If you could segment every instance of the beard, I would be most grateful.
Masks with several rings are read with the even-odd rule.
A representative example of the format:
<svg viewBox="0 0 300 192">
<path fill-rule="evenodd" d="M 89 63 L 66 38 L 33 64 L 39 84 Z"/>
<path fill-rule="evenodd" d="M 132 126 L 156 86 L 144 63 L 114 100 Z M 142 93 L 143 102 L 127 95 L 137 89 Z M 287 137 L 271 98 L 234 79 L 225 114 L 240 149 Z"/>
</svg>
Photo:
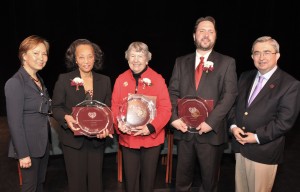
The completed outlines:
<svg viewBox="0 0 300 192">
<path fill-rule="evenodd" d="M 213 49 L 215 42 L 209 41 L 209 44 L 205 46 L 204 47 L 201 43 L 201 40 L 198 41 L 196 38 L 194 41 L 194 43 L 197 49 L 204 50 L 202 51 L 207 51 Z"/>
</svg>

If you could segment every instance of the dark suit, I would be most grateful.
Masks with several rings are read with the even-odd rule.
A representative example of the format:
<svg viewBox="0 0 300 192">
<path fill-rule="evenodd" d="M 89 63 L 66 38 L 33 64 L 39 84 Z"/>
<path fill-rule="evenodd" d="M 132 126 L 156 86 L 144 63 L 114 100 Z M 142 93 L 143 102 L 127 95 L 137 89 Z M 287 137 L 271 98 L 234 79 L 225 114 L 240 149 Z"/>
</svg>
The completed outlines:
<svg viewBox="0 0 300 192">
<path fill-rule="evenodd" d="M 253 101 L 249 107 L 247 107 L 248 98 L 257 72 L 257 70 L 254 70 L 241 74 L 238 85 L 239 90 L 239 94 L 233 109 L 231 110 L 230 123 L 236 125 L 241 128 L 246 132 L 256 133 L 260 143 L 240 145 L 233 137 L 232 145 L 234 152 L 240 153 L 245 157 L 253 161 L 265 164 L 280 164 L 283 160 L 283 155 L 285 139 L 285 133 L 291 129 L 298 115 L 300 107 L 300 82 L 285 72 L 278 68 L 277 69 L 266 83 L 260 92 Z"/>
<path fill-rule="evenodd" d="M 58 131 L 60 141 L 63 145 L 63 150 L 67 167 L 66 165 L 69 183 L 69 188 L 72 187 L 72 191 L 85 191 L 87 185 L 82 177 L 83 171 L 90 171 L 89 179 L 92 179 L 101 184 L 101 186 L 89 186 L 92 187 L 88 191 L 99 191 L 98 187 L 100 187 L 102 191 L 102 169 L 104 150 L 105 139 L 91 138 L 83 136 L 74 136 L 73 132 L 66 125 L 64 117 L 67 114 L 71 115 L 72 108 L 84 100 L 86 96 L 85 91 L 83 86 L 80 86 L 76 92 L 76 86 L 71 86 L 71 80 L 76 77 L 80 77 L 80 73 L 78 69 L 77 70 L 64 74 L 60 75 L 55 85 L 53 93 L 53 116 L 58 121 L 62 128 Z M 109 77 L 93 72 L 93 99 L 104 103 L 109 107 L 111 104 L 111 82 Z M 96 155 L 92 158 L 87 158 L 86 156 L 93 157 L 91 156 Z"/>
<path fill-rule="evenodd" d="M 195 61 L 196 53 L 190 54 L 177 58 L 169 84 L 169 91 L 173 108 L 171 122 L 178 119 L 177 108 L 177 100 L 187 95 L 198 96 L 204 99 L 214 100 L 214 106 L 212 111 L 209 115 L 205 122 L 212 127 L 213 130 L 208 133 L 201 135 L 187 132 L 185 133 L 175 130 L 174 137 L 179 140 L 178 151 L 179 162 L 180 166 L 177 166 L 177 175 L 176 178 L 180 186 L 176 186 L 178 191 L 188 189 L 192 183 L 193 175 L 194 160 L 197 159 L 200 165 L 201 173 L 202 177 L 208 178 L 205 182 L 203 179 L 203 184 L 206 189 L 201 188 L 201 190 L 205 190 L 216 191 L 217 179 L 221 158 L 223 151 L 223 144 L 227 142 L 228 138 L 226 125 L 227 126 L 225 117 L 233 104 L 237 94 L 237 81 L 235 61 L 233 58 L 221 54 L 214 51 L 212 51 L 207 60 L 214 62 L 214 70 L 207 73 L 203 72 L 198 89 L 195 88 Z M 196 156 L 195 154 L 204 153 L 205 150 L 213 159 Z M 181 157 L 191 158 L 190 162 L 184 163 L 180 162 Z M 180 170 L 190 170 L 190 172 L 182 174 Z M 186 150 L 180 146 L 184 144 L 186 148 L 190 147 L 192 148 Z M 188 174 L 189 176 L 184 178 L 181 176 Z M 207 169 L 211 169 L 211 171 L 207 171 Z M 180 142 L 182 141 L 189 141 L 187 142 Z M 214 152 L 211 151 L 212 148 Z"/>
<path fill-rule="evenodd" d="M 31 190 L 37 190 L 28 185 L 35 183 L 39 184 L 44 182 L 46 173 L 49 151 L 47 147 L 49 142 L 48 137 L 49 130 L 48 115 L 40 113 L 41 103 L 47 113 L 49 108 L 49 96 L 46 88 L 44 85 L 40 76 L 38 76 L 43 86 L 43 90 L 40 90 L 22 66 L 6 83 L 5 89 L 7 116 L 8 123 L 11 136 L 11 140 L 9 146 L 9 152 L 8 156 L 13 158 L 20 159 L 28 156 L 32 158 L 37 158 L 43 169 L 39 168 L 34 165 L 35 161 L 32 160 L 32 167 L 29 169 L 22 169 L 23 181 L 23 189 L 29 188 Z M 32 176 L 32 173 L 28 173 L 29 171 L 34 172 L 38 175 L 42 175 L 37 182 Z"/>
</svg>

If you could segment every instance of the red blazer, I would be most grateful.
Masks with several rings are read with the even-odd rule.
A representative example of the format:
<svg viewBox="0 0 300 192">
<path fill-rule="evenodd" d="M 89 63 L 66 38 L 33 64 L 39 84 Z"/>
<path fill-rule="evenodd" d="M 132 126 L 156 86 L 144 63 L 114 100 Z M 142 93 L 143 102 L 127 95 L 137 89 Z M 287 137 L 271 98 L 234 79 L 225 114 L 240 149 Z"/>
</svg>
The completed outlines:
<svg viewBox="0 0 300 192">
<path fill-rule="evenodd" d="M 156 96 L 156 116 L 151 123 L 155 127 L 155 132 L 147 136 L 133 136 L 126 134 L 121 133 L 118 128 L 117 116 L 119 111 L 119 108 L 125 98 L 130 94 L 134 94 L 136 87 L 136 82 L 134 78 L 130 69 L 119 75 L 115 82 L 113 91 L 112 96 L 112 110 L 114 118 L 114 123 L 117 134 L 119 134 L 119 143 L 123 146 L 131 148 L 151 147 L 160 145 L 160 144 L 164 143 L 165 136 L 165 132 L 164 127 L 168 122 L 171 116 L 171 104 L 169 95 L 165 80 L 162 76 L 153 70 L 149 66 L 148 69 L 141 75 L 141 79 L 139 81 L 137 90 L 136 94 L 141 94 L 149 96 Z M 148 86 L 140 82 L 143 78 L 147 78 L 151 80 L 152 85 Z"/>
</svg>

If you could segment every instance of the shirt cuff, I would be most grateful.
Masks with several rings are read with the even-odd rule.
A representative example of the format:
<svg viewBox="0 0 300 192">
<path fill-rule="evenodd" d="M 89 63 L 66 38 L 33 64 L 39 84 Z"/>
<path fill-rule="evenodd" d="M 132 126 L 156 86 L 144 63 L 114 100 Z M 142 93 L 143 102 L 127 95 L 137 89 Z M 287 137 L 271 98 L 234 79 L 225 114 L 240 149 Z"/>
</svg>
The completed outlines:
<svg viewBox="0 0 300 192">
<path fill-rule="evenodd" d="M 149 129 L 150 134 L 154 133 L 155 132 L 155 128 L 154 127 L 152 124 L 147 124 L 147 128 Z"/>
<path fill-rule="evenodd" d="M 232 132 L 232 128 L 234 128 L 238 126 L 234 124 L 233 123 L 230 127 L 230 132 Z"/>
<path fill-rule="evenodd" d="M 254 134 L 254 136 L 258 144 L 260 144 L 257 134 Z"/>
</svg>

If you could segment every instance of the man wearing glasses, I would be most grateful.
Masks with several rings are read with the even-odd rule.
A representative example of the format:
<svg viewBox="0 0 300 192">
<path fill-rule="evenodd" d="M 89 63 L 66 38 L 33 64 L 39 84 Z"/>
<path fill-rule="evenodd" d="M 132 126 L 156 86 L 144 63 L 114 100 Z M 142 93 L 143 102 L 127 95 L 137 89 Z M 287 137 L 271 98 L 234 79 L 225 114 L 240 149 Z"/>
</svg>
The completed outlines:
<svg viewBox="0 0 300 192">
<path fill-rule="evenodd" d="M 235 185 L 237 192 L 256 192 L 260 191 L 271 192 L 274 182 L 278 165 L 283 162 L 283 155 L 285 139 L 285 135 L 293 126 L 297 118 L 300 107 L 300 82 L 290 75 L 279 68 L 277 62 L 280 57 L 279 46 L 277 41 L 268 36 L 264 36 L 255 40 L 252 46 L 252 58 L 257 69 L 242 73 L 238 81 L 239 94 L 229 116 L 230 130 L 233 135 L 232 148 L 236 154 Z"/>
</svg>

